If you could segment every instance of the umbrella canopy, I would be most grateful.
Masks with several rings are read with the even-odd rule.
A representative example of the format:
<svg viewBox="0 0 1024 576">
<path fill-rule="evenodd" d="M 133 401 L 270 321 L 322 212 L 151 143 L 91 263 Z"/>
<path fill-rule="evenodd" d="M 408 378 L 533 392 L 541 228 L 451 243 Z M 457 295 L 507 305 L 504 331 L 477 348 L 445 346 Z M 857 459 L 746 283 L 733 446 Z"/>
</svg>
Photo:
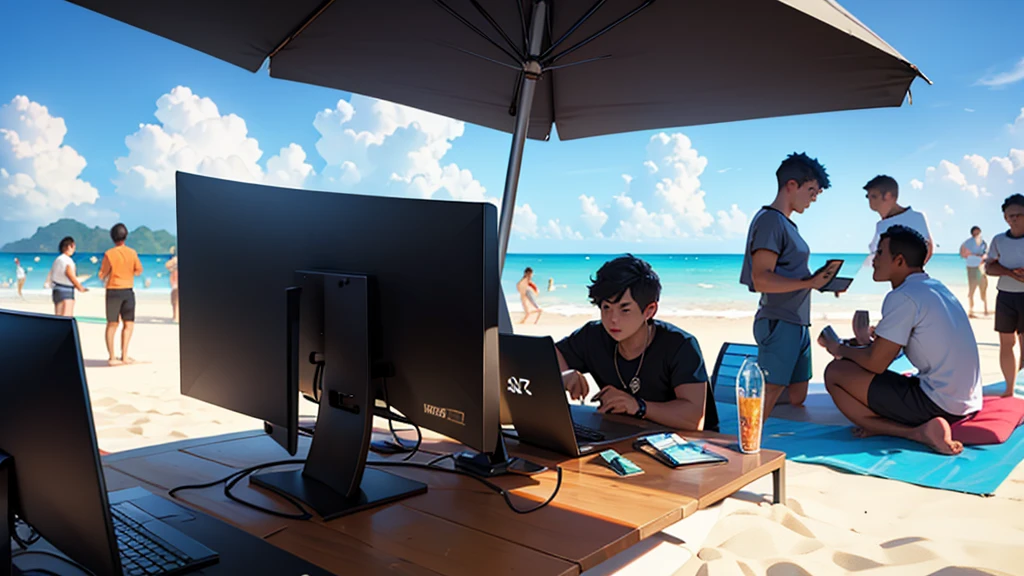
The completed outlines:
<svg viewBox="0 0 1024 576">
<path fill-rule="evenodd" d="M 135 2 L 119 0 L 68 0 L 77 4 L 256 72 L 269 57 L 270 76 L 372 96 L 514 134 L 499 234 L 504 261 L 525 137 L 547 140 L 554 125 L 563 140 L 623 132 L 818 112 L 901 105 L 915 77 L 925 77 L 899 53 L 832 0 L 250 0 L 170 0 Z"/>
</svg>

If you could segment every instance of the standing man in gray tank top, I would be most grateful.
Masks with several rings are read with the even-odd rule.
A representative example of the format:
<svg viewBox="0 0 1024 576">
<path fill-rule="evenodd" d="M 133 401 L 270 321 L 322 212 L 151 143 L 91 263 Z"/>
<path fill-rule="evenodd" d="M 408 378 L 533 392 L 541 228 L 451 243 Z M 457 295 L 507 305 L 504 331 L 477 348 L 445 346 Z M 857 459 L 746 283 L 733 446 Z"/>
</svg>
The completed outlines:
<svg viewBox="0 0 1024 576">
<path fill-rule="evenodd" d="M 808 266 L 810 251 L 790 217 L 794 211 L 801 215 L 830 184 L 825 168 L 816 160 L 803 153 L 793 153 L 782 162 L 776 173 L 778 188 L 774 201 L 760 210 L 752 219 L 748 232 L 740 281 L 752 291 L 762 293 L 753 328 L 754 337 L 758 347 L 758 362 L 765 374 L 766 383 L 763 414 L 766 419 L 782 394 L 787 391 L 789 403 L 800 405 L 806 399 L 808 383 L 812 373 L 810 327 L 810 291 L 825 286 L 836 272 L 834 268 L 825 269 L 812 276 Z"/>
<path fill-rule="evenodd" d="M 1004 201 L 1002 208 L 1005 220 L 1010 228 L 1006 232 L 996 235 L 990 244 L 985 270 L 989 276 L 998 276 L 995 316 L 995 331 L 999 333 L 1000 355 L 1000 364 L 1006 384 L 1003 396 L 1013 396 L 1017 375 L 1024 360 L 1024 351 L 1018 361 L 1014 348 L 1019 341 L 1024 349 L 1024 195 L 1014 193 Z"/>
</svg>

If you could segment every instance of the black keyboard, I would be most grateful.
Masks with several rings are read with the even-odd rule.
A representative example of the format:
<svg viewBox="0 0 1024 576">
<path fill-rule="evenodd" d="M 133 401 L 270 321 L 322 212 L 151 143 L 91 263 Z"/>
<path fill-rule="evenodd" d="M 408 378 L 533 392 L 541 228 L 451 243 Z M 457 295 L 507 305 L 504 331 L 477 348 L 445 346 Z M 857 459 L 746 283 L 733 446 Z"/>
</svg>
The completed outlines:
<svg viewBox="0 0 1024 576">
<path fill-rule="evenodd" d="M 123 574 L 127 576 L 146 576 L 171 574 L 181 571 L 192 562 L 191 558 L 183 552 L 153 535 L 141 524 L 117 509 L 115 505 L 110 508 L 120 555 Z"/>
<path fill-rule="evenodd" d="M 605 435 L 599 431 L 574 422 L 573 425 L 576 438 L 579 440 L 590 442 L 599 442 L 606 439 Z"/>
</svg>

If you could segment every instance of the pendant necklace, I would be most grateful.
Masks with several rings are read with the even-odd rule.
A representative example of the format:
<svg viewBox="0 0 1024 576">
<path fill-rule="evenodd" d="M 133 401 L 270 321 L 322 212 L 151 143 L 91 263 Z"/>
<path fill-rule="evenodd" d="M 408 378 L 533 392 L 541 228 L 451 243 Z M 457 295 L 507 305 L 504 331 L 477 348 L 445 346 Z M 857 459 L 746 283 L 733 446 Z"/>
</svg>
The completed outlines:
<svg viewBox="0 0 1024 576">
<path fill-rule="evenodd" d="M 628 389 L 635 396 L 639 391 L 641 384 L 639 373 L 642 367 L 650 337 L 650 326 L 644 326 L 647 330 L 645 337 L 645 344 L 644 349 L 641 355 L 639 364 L 634 376 L 629 382 L 628 387 L 622 378 L 618 364 L 618 352 L 619 344 L 615 343 L 613 362 L 619 380 L 624 389 Z"/>
</svg>

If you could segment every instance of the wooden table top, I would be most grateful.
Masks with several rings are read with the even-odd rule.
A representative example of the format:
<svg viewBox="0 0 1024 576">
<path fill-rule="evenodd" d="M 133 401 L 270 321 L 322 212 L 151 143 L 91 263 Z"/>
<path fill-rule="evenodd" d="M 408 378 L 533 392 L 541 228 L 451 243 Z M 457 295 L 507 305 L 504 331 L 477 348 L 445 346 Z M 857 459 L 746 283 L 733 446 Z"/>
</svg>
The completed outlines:
<svg viewBox="0 0 1024 576">
<path fill-rule="evenodd" d="M 573 459 L 509 441 L 510 453 L 549 467 L 548 471 L 531 477 L 510 475 L 490 479 L 508 492 L 520 509 L 547 500 L 556 485 L 556 465 L 563 469 L 562 487 L 551 505 L 531 514 L 517 514 L 507 507 L 501 496 L 469 477 L 426 469 L 389 467 L 380 469 L 429 484 L 427 493 L 331 521 L 300 521 L 263 514 L 231 501 L 223 493 L 223 486 L 178 492 L 178 500 L 241 528 L 330 571 L 362 574 L 461 575 L 493 574 L 572 575 L 588 569 L 704 507 L 726 498 L 752 481 L 784 468 L 785 454 L 767 449 L 756 455 L 744 455 L 726 448 L 736 440 L 714 433 L 686 433 L 685 437 L 707 439 L 711 449 L 728 457 L 729 463 L 673 470 L 632 449 L 630 440 L 610 446 L 645 469 L 645 474 L 621 479 L 595 454 Z M 103 458 L 108 491 L 140 486 L 164 497 L 175 486 L 213 481 L 245 467 L 291 458 L 261 430 L 183 441 L 108 455 Z M 234 488 L 235 495 L 264 507 L 295 514 L 296 510 L 274 494 L 243 481 Z M 426 432 L 423 445 L 413 461 L 422 463 L 459 447 L 454 441 Z M 297 459 L 304 458 L 309 446 L 309 438 L 302 438 Z M 371 462 L 386 459 L 371 452 Z"/>
</svg>

